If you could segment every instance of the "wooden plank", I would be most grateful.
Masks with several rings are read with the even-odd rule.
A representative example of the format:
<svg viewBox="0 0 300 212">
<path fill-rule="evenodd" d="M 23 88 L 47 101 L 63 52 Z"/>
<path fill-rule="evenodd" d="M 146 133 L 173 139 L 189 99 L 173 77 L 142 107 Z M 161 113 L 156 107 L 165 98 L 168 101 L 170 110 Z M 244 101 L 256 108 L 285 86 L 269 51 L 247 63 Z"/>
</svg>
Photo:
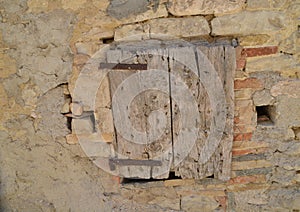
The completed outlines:
<svg viewBox="0 0 300 212">
<path fill-rule="evenodd" d="M 144 112 L 146 113 L 147 118 L 146 125 L 148 136 L 148 142 L 145 151 L 149 157 L 149 159 L 153 159 L 162 161 L 162 166 L 156 167 L 152 167 L 151 172 L 151 178 L 157 179 L 168 178 L 170 168 L 172 161 L 172 145 L 171 122 L 170 97 L 169 92 L 168 54 L 167 49 L 149 49 L 142 52 L 138 52 L 139 57 L 138 60 L 141 64 L 147 62 L 150 76 L 140 77 L 143 83 L 152 85 L 154 89 L 150 89 L 143 93 L 145 102 Z M 158 70 L 155 74 L 151 74 L 154 70 Z"/>
<path fill-rule="evenodd" d="M 214 154 L 210 157 L 206 163 L 200 163 L 203 159 L 203 155 L 201 155 L 201 150 L 202 150 L 210 132 L 210 128 L 212 123 L 212 114 L 210 100 L 205 88 L 201 82 L 197 82 L 195 77 L 192 81 L 188 70 L 186 71 L 187 67 L 179 64 L 171 64 L 171 72 L 172 72 L 184 79 L 185 83 L 188 85 L 191 92 L 194 96 L 198 103 L 199 118 L 200 122 L 198 126 L 200 130 L 199 131 L 198 138 L 195 146 L 184 161 L 175 169 L 177 175 L 179 175 L 183 178 L 191 178 L 200 179 L 209 176 L 225 180 L 229 178 L 230 174 L 231 153 L 232 137 L 233 92 L 234 55 L 227 58 L 225 56 L 225 50 L 229 47 L 228 54 L 232 53 L 232 47 L 228 46 L 227 47 L 219 46 L 199 46 L 198 48 L 208 59 L 214 67 L 225 89 L 225 95 L 227 103 L 227 118 L 224 133 L 227 136 L 223 136 L 221 143 L 215 150 Z M 177 125 L 178 113 L 176 105 L 172 105 L 173 111 L 173 135 L 175 139 L 178 129 Z M 205 69 L 207 64 L 201 64 L 202 61 L 198 61 L 199 64 L 199 69 Z M 175 51 L 180 55 L 180 49 Z M 214 148 L 213 146 L 209 146 L 209 148 Z M 200 78 L 202 74 L 199 72 Z M 198 60 L 202 58 L 199 56 Z"/>
<path fill-rule="evenodd" d="M 173 170 L 177 164 L 176 163 L 177 158 L 181 153 L 177 151 L 178 147 L 179 149 L 185 148 L 188 155 L 175 170 L 175 174 L 184 178 L 193 178 L 198 179 L 198 174 L 193 170 L 197 170 L 198 166 L 197 162 L 199 157 L 196 145 L 192 146 L 185 146 L 183 140 L 179 135 L 182 130 L 182 126 L 183 123 L 187 123 L 192 120 L 186 120 L 195 116 L 196 112 L 192 110 L 188 110 L 188 114 L 182 114 L 182 111 L 180 111 L 180 103 L 182 108 L 188 108 L 194 102 L 189 102 L 179 101 L 174 98 L 178 93 L 180 99 L 184 99 L 184 95 L 191 94 L 195 101 L 196 106 L 197 108 L 197 100 L 199 96 L 199 88 L 198 88 L 200 84 L 198 75 L 190 69 L 196 69 L 195 58 L 190 56 L 191 52 L 193 55 L 194 51 L 191 47 L 179 48 L 170 48 L 170 60 L 169 58 L 170 73 L 175 76 L 176 80 L 182 80 L 187 86 L 188 90 L 180 95 L 178 91 L 185 88 L 178 82 L 172 82 L 171 85 L 172 107 L 173 143 L 175 163 L 173 166 Z M 193 127 L 198 128 L 197 124 L 203 123 L 199 115 L 198 122 L 192 123 Z M 189 63 L 190 67 L 185 66 Z M 179 168 L 184 167 L 186 168 Z"/>
<path fill-rule="evenodd" d="M 117 157 L 121 159 L 132 159 L 137 160 L 148 159 L 148 155 L 144 152 L 145 145 L 135 143 L 130 139 L 126 139 L 117 129 L 115 132 L 116 139 L 116 143 L 114 145 L 117 153 Z M 141 132 L 146 132 L 146 126 L 147 120 L 143 113 L 144 97 L 143 95 L 139 95 L 134 98 L 130 105 L 128 105 L 126 112 L 128 116 L 131 121 L 130 124 L 137 130 Z M 108 74 L 110 89 L 111 98 L 113 98 L 118 87 L 124 82 L 132 75 L 141 72 L 138 70 L 111 70 Z M 118 166 L 119 175 L 128 178 L 144 178 L 146 179 L 151 177 L 151 167 L 147 166 L 132 167 L 130 166 Z M 136 62 L 137 57 L 132 53 L 120 50 L 114 50 L 108 58 L 113 58 L 107 62 L 111 63 L 118 62 L 118 63 L 123 62 L 124 59 L 127 62 L 125 63 Z M 133 88 L 131 89 L 129 84 L 128 93 L 123 96 L 123 98 L 131 98 L 132 94 L 130 92 Z M 113 110 L 114 122 L 116 125 L 116 115 Z M 140 80 L 137 80 L 138 87 L 141 87 Z"/>
<path fill-rule="evenodd" d="M 222 150 L 222 156 L 223 162 L 221 167 L 222 171 L 219 174 L 219 178 L 223 180 L 229 180 L 231 173 L 231 162 L 232 154 L 233 136 L 234 114 L 234 81 L 236 66 L 236 58 L 235 54 L 236 52 L 234 47 L 230 46 L 226 46 L 224 49 L 225 54 L 224 55 L 224 74 L 225 72 L 224 81 L 224 87 L 226 96 L 227 108 L 227 117 L 225 129 L 225 134 L 221 142 Z"/>
</svg>

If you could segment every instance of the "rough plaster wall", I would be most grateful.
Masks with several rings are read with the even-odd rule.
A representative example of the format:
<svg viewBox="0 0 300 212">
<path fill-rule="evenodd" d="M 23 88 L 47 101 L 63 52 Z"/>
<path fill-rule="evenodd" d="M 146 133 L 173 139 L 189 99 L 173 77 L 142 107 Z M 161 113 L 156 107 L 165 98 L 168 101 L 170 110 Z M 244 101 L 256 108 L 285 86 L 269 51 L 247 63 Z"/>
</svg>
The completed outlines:
<svg viewBox="0 0 300 212">
<path fill-rule="evenodd" d="M 291 90 L 285 91 L 280 81 L 299 80 L 299 1 L 286 0 L 280 1 L 257 0 L 239 1 L 191 1 L 183 0 L 165 1 L 117 1 L 77 0 L 0 0 L 0 107 L 0 211 L 9 211 L 155 211 L 176 210 L 196 211 L 200 208 L 206 211 L 216 210 L 239 211 L 288 211 L 300 209 L 299 175 L 300 165 L 300 131 L 295 127 L 300 126 L 297 114 L 299 102 L 299 84 L 287 83 Z M 70 145 L 66 144 L 65 136 L 70 133 L 66 119 L 59 113 L 66 100 L 66 82 L 71 93 L 78 74 L 85 61 L 90 57 L 109 39 L 118 40 L 131 34 L 142 33 L 145 38 L 150 37 L 150 32 L 160 32 L 162 26 L 168 34 L 189 38 L 193 37 L 214 39 L 214 35 L 238 38 L 241 45 L 248 47 L 277 46 L 279 50 L 273 55 L 244 58 L 248 64 L 237 72 L 236 78 L 246 84 L 243 80 L 249 78 L 255 78 L 263 83 L 255 87 L 253 83 L 236 90 L 237 108 L 242 108 L 240 113 L 252 114 L 254 105 L 274 103 L 277 107 L 277 122 L 275 126 L 268 127 L 251 125 L 257 119 L 250 117 L 250 122 L 242 126 L 246 133 L 253 132 L 251 140 L 243 143 L 241 148 L 237 142 L 235 151 L 255 151 L 245 156 L 235 156 L 233 164 L 232 180 L 226 183 L 213 181 L 197 182 L 188 181 L 156 182 L 139 185 L 128 185 L 120 189 L 116 180 L 96 167 L 85 155 L 78 144 Z M 176 27 L 164 28 L 167 23 L 173 23 Z M 195 30 L 187 30 L 197 24 L 201 26 Z M 183 17 L 179 17 L 199 14 L 202 16 Z M 279 93 L 273 90 L 279 86 Z M 204 16 L 211 13 L 217 16 Z"/>
</svg>

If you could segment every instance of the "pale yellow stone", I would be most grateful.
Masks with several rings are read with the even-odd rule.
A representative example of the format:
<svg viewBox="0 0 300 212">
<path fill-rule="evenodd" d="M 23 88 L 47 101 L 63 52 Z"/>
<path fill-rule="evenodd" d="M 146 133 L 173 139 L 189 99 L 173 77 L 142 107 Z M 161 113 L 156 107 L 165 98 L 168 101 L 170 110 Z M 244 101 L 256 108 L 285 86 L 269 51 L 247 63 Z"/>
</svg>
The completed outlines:
<svg viewBox="0 0 300 212">
<path fill-rule="evenodd" d="M 150 27 L 151 37 L 154 37 L 156 35 L 162 34 L 171 36 L 176 37 L 193 37 L 207 35 L 210 33 L 210 29 L 208 23 L 204 17 L 200 16 L 193 16 L 195 17 L 175 18 L 170 18 L 160 19 L 150 20 L 149 23 Z"/>
<path fill-rule="evenodd" d="M 244 99 L 242 100 L 246 99 L 245 100 L 249 99 L 247 100 L 251 99 L 252 95 L 255 92 L 252 89 L 248 88 L 241 90 L 236 90 L 234 91 L 235 99 L 242 99 L 240 100 Z"/>
<path fill-rule="evenodd" d="M 16 73 L 16 64 L 15 60 L 14 60 L 6 54 L 0 53 L 0 78 L 6 78 L 15 73 Z"/>
<path fill-rule="evenodd" d="M 126 25 L 119 28 L 115 30 L 114 40 L 117 41 L 132 41 L 136 40 L 149 39 L 150 37 L 149 33 L 150 33 L 149 25 L 141 24 L 134 24 L 130 25 Z"/>
<path fill-rule="evenodd" d="M 192 15 L 203 14 L 225 14 L 229 13 L 236 12 L 242 9 L 245 1 L 241 0 L 232 1 L 228 0 L 174 0 L 169 3 L 168 9 L 170 13 L 176 16 Z"/>
<path fill-rule="evenodd" d="M 103 46 L 102 42 L 99 41 L 99 37 L 97 40 L 98 41 L 83 42 L 79 42 L 75 44 L 77 51 L 78 54 L 82 54 L 89 55 L 91 58 L 99 49 L 100 51 L 102 44 Z"/>
<path fill-rule="evenodd" d="M 177 179 L 173 180 L 168 180 L 164 181 L 164 186 L 168 187 L 171 186 L 171 187 L 178 186 L 182 186 L 191 185 L 195 184 L 195 180 L 193 179 L 183 179 L 185 180 L 180 179 Z"/>
<path fill-rule="evenodd" d="M 252 161 L 233 161 L 232 164 L 232 170 L 245 170 L 249 169 L 260 168 L 271 167 L 272 165 L 273 164 L 269 161 L 263 160 L 256 160 Z"/>
<path fill-rule="evenodd" d="M 245 7 L 249 10 L 270 9 L 271 5 L 270 7 L 270 3 L 269 0 L 247 0 L 247 7 Z"/>
<path fill-rule="evenodd" d="M 251 149 L 258 148 L 265 148 L 269 147 L 269 143 L 264 142 L 248 141 L 243 142 L 243 141 L 241 142 L 234 142 L 233 145 L 233 149 L 238 150 L 236 149 L 241 150 L 243 150 L 253 148 Z"/>
<path fill-rule="evenodd" d="M 300 98 L 300 80 L 295 80 L 291 81 L 291 80 L 289 81 L 282 81 L 278 83 L 271 88 L 271 92 L 272 96 L 276 96 L 283 95 L 293 98 Z"/>
<path fill-rule="evenodd" d="M 268 35 L 251 35 L 247 36 L 239 37 L 239 41 L 240 45 L 244 47 L 251 46 L 257 46 L 266 45 L 270 44 L 267 42 L 270 40 L 270 36 Z"/>
<path fill-rule="evenodd" d="M 172 18 L 154 19 L 142 24 L 124 25 L 126 26 L 121 27 L 115 31 L 115 41 L 126 40 L 137 40 L 153 38 L 164 39 L 177 38 L 183 37 L 183 38 L 200 36 L 209 35 L 210 31 L 209 25 L 205 18 L 198 16 L 193 17 L 177 18 Z"/>
<path fill-rule="evenodd" d="M 250 183 L 248 184 L 236 184 L 230 185 L 227 187 L 227 191 L 236 191 L 234 192 L 244 191 L 260 189 L 267 189 L 271 186 L 265 183 L 261 183 L 257 184 Z"/>
<path fill-rule="evenodd" d="M 282 12 L 268 11 L 244 11 L 239 13 L 230 15 L 226 15 L 214 18 L 211 23 L 212 25 L 212 35 L 241 35 L 270 34 L 274 34 L 287 27 L 292 23 L 286 14 Z"/>
<path fill-rule="evenodd" d="M 113 142 L 114 136 L 114 134 L 112 133 L 102 133 L 101 136 L 102 134 L 103 141 L 109 143 Z"/>
<path fill-rule="evenodd" d="M 201 209 L 200 211 L 213 211 L 217 208 L 219 207 L 219 203 L 213 197 L 196 195 L 193 195 L 189 196 L 185 196 L 181 198 L 181 206 L 184 211 L 197 212 Z"/>
<path fill-rule="evenodd" d="M 35 107 L 37 103 L 38 99 L 37 97 L 37 93 L 32 89 L 28 88 L 24 88 L 26 89 L 22 90 L 22 97 L 25 103 L 25 106 L 30 107 Z"/>
<path fill-rule="evenodd" d="M 285 72 L 298 70 L 299 69 L 299 65 L 297 61 L 293 56 L 287 55 L 271 55 L 273 56 L 257 57 L 251 57 L 247 58 L 246 68 L 246 72 L 249 73 L 255 72 L 270 71 L 275 71 L 284 73 Z"/>
<path fill-rule="evenodd" d="M 157 9 L 157 10 L 153 11 L 155 10 L 150 9 L 145 12 L 144 13 L 132 16 L 128 17 L 130 18 L 125 18 L 120 20 L 120 23 L 125 24 L 131 23 L 140 22 L 147 20 L 159 18 L 163 17 L 167 17 L 168 16 L 168 12 L 164 4 L 160 4 Z"/>
<path fill-rule="evenodd" d="M 288 128 L 285 136 L 285 140 L 290 140 L 295 138 L 295 134 L 293 130 L 289 128 L 289 130 Z"/>
<path fill-rule="evenodd" d="M 61 113 L 65 114 L 63 113 L 69 113 L 70 111 L 70 107 L 69 103 L 65 103 L 62 108 L 61 111 Z"/>
<path fill-rule="evenodd" d="M 98 9 L 105 10 L 106 10 L 106 9 L 108 6 L 110 2 L 109 0 L 92 0 L 93 5 L 95 5 Z"/>
<path fill-rule="evenodd" d="M 86 0 L 62 0 L 62 3 L 63 9 L 68 9 L 77 10 L 83 7 L 83 5 L 88 1 Z"/>
<path fill-rule="evenodd" d="M 70 134 L 66 136 L 66 140 L 67 144 L 72 144 L 70 145 L 74 144 L 78 144 L 79 143 L 78 140 L 77 136 L 74 134 Z"/>
<path fill-rule="evenodd" d="M 2 84 L 0 84 L 0 108 L 4 108 L 7 104 L 8 106 L 8 98 L 4 88 Z"/>
<path fill-rule="evenodd" d="M 27 0 L 28 12 L 37 13 L 44 12 L 48 10 L 48 6 L 49 6 L 48 0 L 29 0 L 28 2 Z"/>
</svg>

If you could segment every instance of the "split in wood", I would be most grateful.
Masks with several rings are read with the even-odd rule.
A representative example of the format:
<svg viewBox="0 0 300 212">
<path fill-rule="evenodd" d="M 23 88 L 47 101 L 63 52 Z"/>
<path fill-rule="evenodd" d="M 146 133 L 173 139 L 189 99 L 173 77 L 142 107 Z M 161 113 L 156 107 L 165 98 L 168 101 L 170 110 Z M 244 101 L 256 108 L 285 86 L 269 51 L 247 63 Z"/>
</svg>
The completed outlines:
<svg viewBox="0 0 300 212">
<path fill-rule="evenodd" d="M 124 159 L 113 158 L 109 159 L 109 165 L 111 170 L 115 170 L 116 166 L 115 168 L 116 165 L 123 166 L 162 166 L 162 161 L 152 160 L 142 160 Z"/>
</svg>

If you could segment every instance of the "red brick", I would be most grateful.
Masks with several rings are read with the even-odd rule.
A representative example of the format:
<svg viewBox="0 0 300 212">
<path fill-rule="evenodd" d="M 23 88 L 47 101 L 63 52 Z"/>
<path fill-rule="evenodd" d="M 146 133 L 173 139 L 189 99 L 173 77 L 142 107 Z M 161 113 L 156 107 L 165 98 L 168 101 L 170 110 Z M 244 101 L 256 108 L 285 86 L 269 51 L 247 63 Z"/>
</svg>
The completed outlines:
<svg viewBox="0 0 300 212">
<path fill-rule="evenodd" d="M 246 141 L 250 141 L 252 138 L 252 133 L 245 133 L 244 136 L 243 140 L 244 139 Z"/>
<path fill-rule="evenodd" d="M 236 90 L 249 88 L 257 90 L 263 89 L 263 85 L 262 81 L 256 78 L 246 78 L 248 79 L 240 80 L 235 80 L 234 83 L 234 89 L 236 89 Z"/>
<path fill-rule="evenodd" d="M 236 50 L 236 64 L 237 70 L 243 70 L 245 68 L 246 62 L 246 54 L 242 47 L 237 47 Z"/>
<path fill-rule="evenodd" d="M 112 180 L 118 184 L 122 183 L 121 182 L 121 178 L 118 176 L 112 176 Z"/>
<path fill-rule="evenodd" d="M 232 156 L 238 156 L 252 154 L 257 154 L 261 153 L 266 152 L 267 148 L 262 148 L 258 149 L 255 148 L 251 149 L 235 149 L 237 150 L 233 149 L 232 152 Z"/>
<path fill-rule="evenodd" d="M 237 133 L 244 133 L 245 131 L 245 125 L 235 125 L 234 128 L 234 132 Z"/>
<path fill-rule="evenodd" d="M 224 210 L 222 211 L 226 211 L 227 205 L 227 197 L 225 196 L 218 196 L 214 198 L 216 199 L 216 201 L 220 204 L 222 209 Z"/>
<path fill-rule="evenodd" d="M 243 141 L 243 136 L 244 138 L 243 134 L 234 134 L 234 139 L 232 140 L 237 141 Z"/>
<path fill-rule="evenodd" d="M 230 184 L 242 184 L 255 183 L 264 182 L 266 179 L 264 175 L 255 175 L 253 176 L 240 176 L 230 179 L 231 180 L 227 183 Z"/>
<path fill-rule="evenodd" d="M 266 47 L 250 48 L 245 48 L 243 51 L 246 56 L 246 57 L 250 57 L 261 56 L 275 54 L 278 52 L 278 47 L 276 46 L 268 46 L 270 47 Z"/>
<path fill-rule="evenodd" d="M 234 117 L 234 124 L 239 124 L 240 121 L 239 117 Z"/>
<path fill-rule="evenodd" d="M 234 139 L 232 140 L 237 141 L 250 141 L 252 137 L 252 132 L 250 133 L 235 133 L 234 135 Z"/>
</svg>

